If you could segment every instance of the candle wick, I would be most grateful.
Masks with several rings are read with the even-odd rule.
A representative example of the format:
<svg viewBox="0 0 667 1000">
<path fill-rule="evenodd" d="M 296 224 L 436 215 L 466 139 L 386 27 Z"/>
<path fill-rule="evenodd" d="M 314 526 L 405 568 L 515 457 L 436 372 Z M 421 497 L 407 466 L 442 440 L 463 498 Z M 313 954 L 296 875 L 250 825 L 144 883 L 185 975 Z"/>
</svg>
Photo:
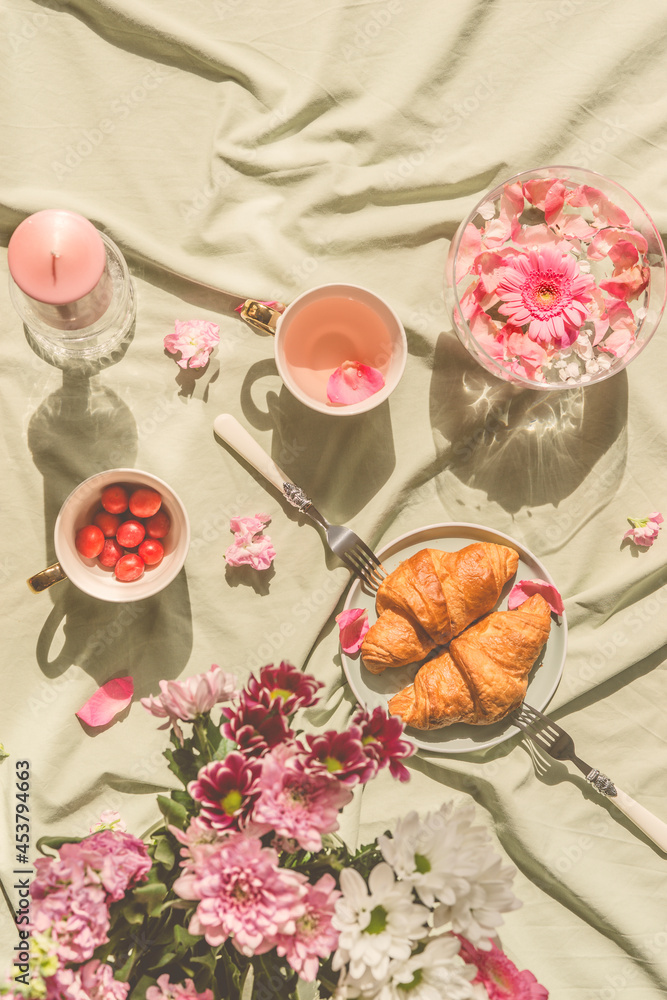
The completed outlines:
<svg viewBox="0 0 667 1000">
<path fill-rule="evenodd" d="M 52 275 L 54 283 L 56 282 L 56 259 L 60 259 L 60 254 L 54 251 L 51 251 L 52 261 Z"/>
</svg>

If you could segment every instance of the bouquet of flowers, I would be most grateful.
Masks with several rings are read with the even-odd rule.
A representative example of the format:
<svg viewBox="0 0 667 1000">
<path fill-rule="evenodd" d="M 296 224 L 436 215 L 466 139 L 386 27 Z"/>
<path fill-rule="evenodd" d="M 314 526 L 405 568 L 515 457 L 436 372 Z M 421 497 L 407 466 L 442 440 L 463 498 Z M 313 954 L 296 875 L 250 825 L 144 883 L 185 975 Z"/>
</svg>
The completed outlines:
<svg viewBox="0 0 667 1000">
<path fill-rule="evenodd" d="M 358 709 L 346 731 L 311 735 L 295 727 L 295 712 L 317 703 L 320 682 L 286 663 L 265 667 L 239 692 L 234 678 L 217 667 L 181 682 L 162 680 L 160 696 L 142 699 L 145 707 L 171 729 L 171 746 L 164 754 L 182 786 L 157 799 L 163 819 L 145 842 L 126 832 L 117 814 L 103 814 L 100 824 L 84 840 L 45 838 L 39 846 L 57 851 L 37 860 L 32 892 L 30 985 L 5 989 L 5 995 L 58 1000 L 264 1000 L 310 996 L 388 1000 L 496 1000 L 503 997 L 543 999 L 548 995 L 529 971 L 519 972 L 492 940 L 503 914 L 520 905 L 511 890 L 513 872 L 493 851 L 486 831 L 474 824 L 473 807 L 447 804 L 423 818 L 412 812 L 374 843 L 353 851 L 336 835 L 339 814 L 359 788 L 386 766 L 398 781 L 410 777 L 404 761 L 415 749 L 403 736 L 403 725 L 380 709 Z"/>
</svg>

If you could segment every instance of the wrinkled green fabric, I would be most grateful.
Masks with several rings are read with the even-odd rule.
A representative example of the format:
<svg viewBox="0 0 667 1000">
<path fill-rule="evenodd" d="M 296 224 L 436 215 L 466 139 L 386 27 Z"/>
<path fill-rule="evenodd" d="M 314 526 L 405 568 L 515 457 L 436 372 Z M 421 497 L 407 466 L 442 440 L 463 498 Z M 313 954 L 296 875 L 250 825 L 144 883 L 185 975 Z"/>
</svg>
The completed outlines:
<svg viewBox="0 0 667 1000">
<path fill-rule="evenodd" d="M 459 345 L 446 318 L 441 287 L 447 249 L 458 224 L 484 192 L 519 170 L 556 162 L 591 167 L 629 187 L 664 232 L 667 223 L 665 13 L 649 0 L 449 0 L 332 3 L 146 0 L 7 0 L 3 8 L 0 223 L 3 247 L 23 217 L 42 208 L 67 207 L 88 217 L 123 248 L 136 285 L 137 331 L 123 359 L 86 380 L 60 371 L 33 354 L 2 284 L 2 445 L 0 582 L 4 622 L 4 677 L 0 737 L 10 755 L 2 764 L 2 878 L 13 901 L 15 762 L 31 761 L 31 835 L 85 834 L 104 808 L 118 809 L 136 834 L 156 820 L 155 794 L 172 781 L 160 754 L 166 738 L 137 700 L 158 690 L 158 681 L 202 672 L 215 662 L 242 677 L 273 659 L 304 665 L 326 684 L 323 706 L 305 720 L 311 729 L 345 725 L 355 703 L 342 673 L 334 614 L 341 608 L 349 578 L 317 532 L 213 436 L 213 418 L 232 412 L 333 522 L 350 524 L 374 547 L 426 524 L 466 520 L 506 532 L 542 558 L 564 596 L 570 631 L 565 673 L 549 709 L 574 735 L 579 753 L 667 821 L 666 675 L 667 537 L 645 552 L 620 544 L 628 517 L 666 509 L 665 325 L 629 370 L 579 395 L 518 393 L 485 375 Z M 526 745 L 516 740 L 460 758 L 428 752 L 412 758 L 410 785 L 399 785 L 383 773 L 350 806 L 343 829 L 350 841 L 368 841 L 407 810 L 436 808 L 443 799 L 473 800 L 501 849 L 518 868 L 515 890 L 525 904 L 499 930 L 503 945 L 520 968 L 530 968 L 557 1000 L 648 1000 L 667 993 L 666 859 L 566 764 L 538 773 Z M 356 281 L 383 295 L 404 320 L 410 349 L 405 377 L 388 402 L 364 416 L 340 420 L 305 410 L 280 383 L 270 340 L 241 323 L 226 298 L 196 284 L 286 303 L 305 289 L 331 281 Z M 190 512 L 192 543 L 183 573 L 162 594 L 138 604 L 102 605 L 65 582 L 39 596 L 29 594 L 24 579 L 54 559 L 53 525 L 62 502 L 74 485 L 98 470 L 124 466 L 146 469 L 171 483 Z M 262 576 L 225 567 L 230 516 L 266 512 L 278 558 Z M 203 375 L 183 375 L 161 345 L 177 318 L 218 322 L 222 341 Z M 86 732 L 74 713 L 104 680 L 129 673 L 137 692 L 131 709 L 105 731 Z M 10 964 L 18 938 L 5 908 L 1 924 L 0 973 Z"/>
</svg>

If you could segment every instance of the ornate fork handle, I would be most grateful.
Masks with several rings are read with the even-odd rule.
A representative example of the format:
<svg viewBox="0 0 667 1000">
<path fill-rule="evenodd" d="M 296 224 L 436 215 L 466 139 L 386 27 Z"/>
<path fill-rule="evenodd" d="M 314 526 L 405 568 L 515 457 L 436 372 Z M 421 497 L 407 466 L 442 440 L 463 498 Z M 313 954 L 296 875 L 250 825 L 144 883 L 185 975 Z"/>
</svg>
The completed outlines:
<svg viewBox="0 0 667 1000">
<path fill-rule="evenodd" d="M 286 480 L 282 485 L 282 491 L 288 502 L 301 511 L 306 513 L 313 506 L 312 501 L 304 492 L 301 488 Z"/>
<path fill-rule="evenodd" d="M 597 791 L 606 796 L 613 797 L 617 795 L 617 789 L 613 782 L 605 775 L 597 769 L 592 769 L 586 776 L 586 780 L 594 786 Z"/>
</svg>

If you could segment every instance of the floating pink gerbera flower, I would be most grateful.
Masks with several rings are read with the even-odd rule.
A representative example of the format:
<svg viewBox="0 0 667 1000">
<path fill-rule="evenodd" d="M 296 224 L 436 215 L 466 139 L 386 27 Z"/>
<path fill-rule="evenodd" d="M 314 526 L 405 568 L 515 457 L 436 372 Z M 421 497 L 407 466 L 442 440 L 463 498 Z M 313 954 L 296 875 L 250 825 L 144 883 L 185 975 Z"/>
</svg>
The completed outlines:
<svg viewBox="0 0 667 1000">
<path fill-rule="evenodd" d="M 581 273 L 575 258 L 551 246 L 544 246 L 539 249 L 511 258 L 497 287 L 497 293 L 502 301 L 497 310 L 515 325 L 527 328 L 526 332 L 532 340 L 562 348 L 569 346 L 575 341 L 582 325 L 589 316 L 588 305 L 595 282 L 591 276 Z"/>
</svg>

